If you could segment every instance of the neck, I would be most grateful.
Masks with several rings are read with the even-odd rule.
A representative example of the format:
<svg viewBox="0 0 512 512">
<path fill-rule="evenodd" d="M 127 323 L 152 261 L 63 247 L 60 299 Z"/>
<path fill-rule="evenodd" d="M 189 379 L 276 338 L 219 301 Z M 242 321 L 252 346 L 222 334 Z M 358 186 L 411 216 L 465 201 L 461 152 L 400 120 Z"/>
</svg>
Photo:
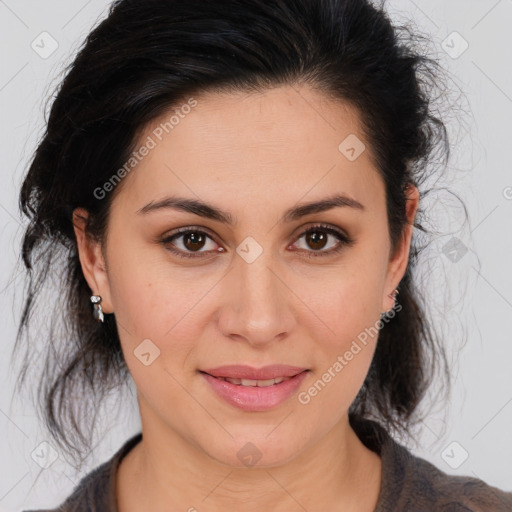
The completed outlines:
<svg viewBox="0 0 512 512">
<path fill-rule="evenodd" d="M 216 512 L 235 509 L 240 512 L 253 512 L 263 510 L 271 510 L 275 512 L 335 510 L 366 512 L 373 512 L 377 503 L 381 479 L 381 460 L 377 454 L 366 448 L 349 425 L 348 416 L 344 418 L 315 443 L 306 447 L 302 452 L 278 466 L 234 468 L 218 461 L 155 418 L 143 425 L 143 440 L 126 455 L 119 468 L 117 480 L 118 510 L 124 512 L 146 509 L 155 510 L 205 510 Z"/>
</svg>

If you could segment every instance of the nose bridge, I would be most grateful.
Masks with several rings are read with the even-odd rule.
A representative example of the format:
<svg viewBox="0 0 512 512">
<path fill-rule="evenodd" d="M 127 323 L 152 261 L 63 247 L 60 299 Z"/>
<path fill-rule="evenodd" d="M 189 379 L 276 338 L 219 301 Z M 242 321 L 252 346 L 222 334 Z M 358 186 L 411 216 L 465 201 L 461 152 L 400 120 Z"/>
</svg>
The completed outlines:
<svg viewBox="0 0 512 512">
<path fill-rule="evenodd" d="M 252 311 L 261 310 L 261 312 L 270 311 L 280 302 L 276 299 L 279 294 L 277 279 L 275 275 L 271 270 L 270 262 L 266 259 L 262 259 L 249 264 L 240 261 L 240 273 L 239 271 L 242 295 L 242 305 L 247 304 Z"/>
<path fill-rule="evenodd" d="M 273 269 L 276 266 L 270 249 L 262 250 L 255 256 L 255 247 L 250 240 L 247 246 L 242 243 L 237 249 L 237 254 L 234 265 L 236 266 L 230 277 L 230 302 L 228 310 L 225 314 L 223 326 L 226 335 L 238 335 L 243 337 L 252 344 L 262 344 L 271 341 L 290 330 L 290 325 L 291 314 L 287 307 L 286 287 Z M 252 252 L 252 256 L 248 257 Z"/>
</svg>

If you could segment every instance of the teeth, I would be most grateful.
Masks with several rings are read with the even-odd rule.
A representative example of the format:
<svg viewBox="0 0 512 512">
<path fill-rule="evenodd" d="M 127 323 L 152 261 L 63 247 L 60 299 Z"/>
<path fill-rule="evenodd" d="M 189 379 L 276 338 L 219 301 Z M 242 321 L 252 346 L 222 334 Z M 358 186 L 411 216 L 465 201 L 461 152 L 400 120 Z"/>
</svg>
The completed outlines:
<svg viewBox="0 0 512 512">
<path fill-rule="evenodd" d="M 279 377 L 279 378 L 264 380 L 242 379 L 226 378 L 222 378 L 222 380 L 225 380 L 231 383 L 236 385 L 240 385 L 250 387 L 267 387 L 276 384 L 278 384 L 286 380 L 288 380 L 292 377 Z"/>
</svg>

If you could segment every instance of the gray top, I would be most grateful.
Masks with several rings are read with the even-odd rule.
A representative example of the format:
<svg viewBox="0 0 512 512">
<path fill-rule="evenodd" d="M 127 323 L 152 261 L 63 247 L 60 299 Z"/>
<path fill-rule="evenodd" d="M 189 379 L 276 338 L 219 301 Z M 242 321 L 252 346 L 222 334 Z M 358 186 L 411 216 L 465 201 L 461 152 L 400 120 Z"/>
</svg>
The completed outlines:
<svg viewBox="0 0 512 512">
<path fill-rule="evenodd" d="M 361 441 L 370 449 L 380 455 L 382 462 L 382 472 L 381 487 L 375 512 L 512 512 L 512 492 L 505 492 L 473 477 L 448 475 L 424 459 L 415 456 L 402 445 L 397 443 L 380 424 L 370 420 L 350 422 Z M 116 502 L 115 489 L 117 469 L 121 460 L 142 438 L 141 432 L 128 440 L 111 458 L 83 477 L 72 493 L 59 508 L 48 510 L 27 510 L 22 512 L 118 512 Z"/>
</svg>

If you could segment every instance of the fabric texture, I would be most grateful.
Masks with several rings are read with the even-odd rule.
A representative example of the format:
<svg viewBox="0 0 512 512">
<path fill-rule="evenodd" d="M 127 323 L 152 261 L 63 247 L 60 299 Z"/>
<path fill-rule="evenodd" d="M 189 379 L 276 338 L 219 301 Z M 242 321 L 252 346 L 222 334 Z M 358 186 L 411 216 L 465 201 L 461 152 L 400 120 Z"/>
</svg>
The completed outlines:
<svg viewBox="0 0 512 512">
<path fill-rule="evenodd" d="M 380 424 L 369 419 L 350 423 L 360 439 L 367 447 L 380 455 L 382 462 L 382 472 L 381 487 L 375 512 L 512 512 L 512 493 L 501 490 L 473 477 L 448 475 L 424 459 L 415 456 L 404 446 L 396 442 Z M 22 512 L 117 512 L 115 489 L 117 469 L 122 459 L 142 438 L 141 432 L 128 440 L 111 458 L 83 477 L 70 496 L 58 508 L 42 510 L 25 510 Z"/>
</svg>

